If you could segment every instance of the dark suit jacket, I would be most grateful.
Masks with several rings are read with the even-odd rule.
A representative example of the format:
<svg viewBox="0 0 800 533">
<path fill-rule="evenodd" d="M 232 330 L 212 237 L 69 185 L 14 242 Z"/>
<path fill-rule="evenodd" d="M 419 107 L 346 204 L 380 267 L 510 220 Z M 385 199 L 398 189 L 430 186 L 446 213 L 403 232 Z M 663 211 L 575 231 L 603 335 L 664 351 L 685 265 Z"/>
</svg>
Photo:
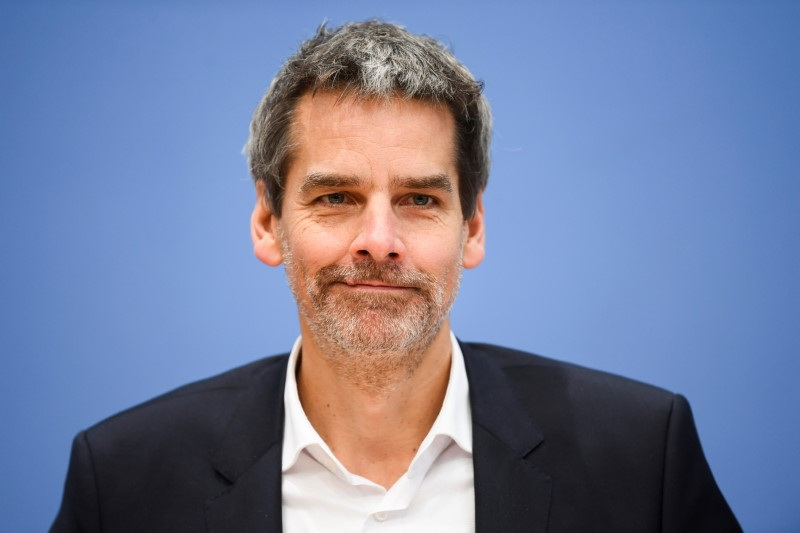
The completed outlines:
<svg viewBox="0 0 800 533">
<path fill-rule="evenodd" d="M 644 532 L 741 531 L 717 487 L 702 452 L 688 404 L 683 397 L 627 379 L 496 346 L 461 343 L 469 381 L 472 414 L 476 521 L 476 532 Z M 287 359 L 286 355 L 260 360 L 218 376 L 186 386 L 114 416 L 79 434 L 74 441 L 62 505 L 51 531 L 58 532 L 281 532 L 281 455 L 283 420 L 283 391 Z"/>
</svg>

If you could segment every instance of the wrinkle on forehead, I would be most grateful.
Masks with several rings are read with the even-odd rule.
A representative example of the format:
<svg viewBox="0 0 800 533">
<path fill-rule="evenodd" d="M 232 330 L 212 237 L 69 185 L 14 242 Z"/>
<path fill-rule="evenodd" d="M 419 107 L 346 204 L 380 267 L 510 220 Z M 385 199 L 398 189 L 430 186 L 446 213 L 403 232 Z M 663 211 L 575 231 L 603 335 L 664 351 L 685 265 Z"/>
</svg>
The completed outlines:
<svg viewBox="0 0 800 533">
<path fill-rule="evenodd" d="M 429 109 L 437 111 L 436 116 L 442 119 L 441 127 L 443 131 L 455 132 L 455 122 L 450 109 L 445 105 L 439 102 L 405 98 L 400 95 L 396 97 L 358 97 L 333 91 L 324 91 L 308 92 L 298 98 L 295 106 L 290 129 L 290 137 L 295 147 L 302 131 L 313 129 L 319 124 L 331 125 L 331 121 L 315 120 L 315 115 L 326 116 L 331 110 L 341 107 L 347 120 L 356 120 L 375 112 L 388 111 L 398 116 L 405 113 Z M 338 126 L 339 122 L 332 125 Z"/>
</svg>

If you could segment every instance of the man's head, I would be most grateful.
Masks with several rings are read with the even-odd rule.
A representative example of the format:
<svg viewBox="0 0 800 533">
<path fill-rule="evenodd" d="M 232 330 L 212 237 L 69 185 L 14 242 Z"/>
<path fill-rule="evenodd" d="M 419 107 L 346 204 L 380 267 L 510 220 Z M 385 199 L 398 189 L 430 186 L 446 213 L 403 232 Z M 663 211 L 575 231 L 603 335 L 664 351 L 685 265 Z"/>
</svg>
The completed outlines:
<svg viewBox="0 0 800 533">
<path fill-rule="evenodd" d="M 481 262 L 484 252 L 482 191 L 488 170 L 487 148 L 489 135 L 488 110 L 477 84 L 463 67 L 431 40 L 414 36 L 394 26 L 372 22 L 346 26 L 330 34 L 322 31 L 291 58 L 274 82 L 255 114 L 248 148 L 259 194 L 251 222 L 256 256 L 271 267 L 283 263 L 298 306 L 304 343 L 316 342 L 334 363 L 360 376 L 354 380 L 374 385 L 397 369 L 413 370 L 423 351 L 434 343 L 448 343 L 448 315 L 459 286 L 461 268 L 472 268 Z M 468 157 L 461 157 L 466 145 L 471 148 Z M 369 355 L 361 360 L 353 354 Z"/>
<path fill-rule="evenodd" d="M 275 216 L 281 216 L 286 173 L 296 142 L 292 137 L 292 127 L 298 102 L 305 94 L 325 90 L 360 99 L 411 99 L 445 106 L 453 116 L 455 129 L 455 155 L 459 181 L 458 187 L 463 218 L 468 219 L 474 214 L 478 195 L 486 186 L 490 164 L 489 149 L 491 133 L 491 116 L 488 104 L 482 93 L 482 86 L 458 60 L 438 42 L 431 38 L 412 34 L 398 26 L 377 21 L 347 24 L 329 31 L 322 25 L 315 36 L 302 44 L 300 50 L 288 60 L 273 81 L 253 115 L 246 150 L 252 176 L 257 183 L 261 183 Z"/>
</svg>

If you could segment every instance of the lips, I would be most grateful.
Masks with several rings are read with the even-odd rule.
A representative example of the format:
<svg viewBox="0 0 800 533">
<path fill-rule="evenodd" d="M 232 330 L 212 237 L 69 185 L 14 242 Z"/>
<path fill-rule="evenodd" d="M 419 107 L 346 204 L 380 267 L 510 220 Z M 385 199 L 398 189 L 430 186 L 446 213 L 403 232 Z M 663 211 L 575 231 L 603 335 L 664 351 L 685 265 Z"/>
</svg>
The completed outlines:
<svg viewBox="0 0 800 533">
<path fill-rule="evenodd" d="M 396 290 L 411 289 L 416 288 L 410 286 L 388 282 L 384 280 L 368 279 L 360 279 L 346 278 L 343 283 L 350 287 L 358 287 L 391 290 Z"/>
</svg>

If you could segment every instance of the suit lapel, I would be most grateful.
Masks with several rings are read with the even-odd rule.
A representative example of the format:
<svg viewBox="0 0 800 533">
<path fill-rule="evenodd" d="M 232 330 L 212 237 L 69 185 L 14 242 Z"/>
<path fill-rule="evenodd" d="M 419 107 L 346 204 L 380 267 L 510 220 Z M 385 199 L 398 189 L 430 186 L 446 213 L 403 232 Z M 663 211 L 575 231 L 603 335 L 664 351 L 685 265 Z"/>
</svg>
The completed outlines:
<svg viewBox="0 0 800 533">
<path fill-rule="evenodd" d="M 217 472 L 232 484 L 224 492 L 206 502 L 206 520 L 209 533 L 235 531 L 239 533 L 255 532 L 264 533 L 280 532 L 282 528 L 281 495 L 281 461 L 283 426 L 283 396 L 287 359 L 285 355 L 264 369 L 261 374 L 253 377 L 229 423 L 223 442 L 215 454 L 212 462 Z"/>
<path fill-rule="evenodd" d="M 476 533 L 499 531 L 506 533 L 546 531 L 551 491 L 551 477 L 530 461 L 535 449 L 544 439 L 541 432 L 521 405 L 511 389 L 511 383 L 495 361 L 492 354 L 461 344 L 470 387 L 470 399 L 472 414 L 476 520 Z"/>
</svg>

